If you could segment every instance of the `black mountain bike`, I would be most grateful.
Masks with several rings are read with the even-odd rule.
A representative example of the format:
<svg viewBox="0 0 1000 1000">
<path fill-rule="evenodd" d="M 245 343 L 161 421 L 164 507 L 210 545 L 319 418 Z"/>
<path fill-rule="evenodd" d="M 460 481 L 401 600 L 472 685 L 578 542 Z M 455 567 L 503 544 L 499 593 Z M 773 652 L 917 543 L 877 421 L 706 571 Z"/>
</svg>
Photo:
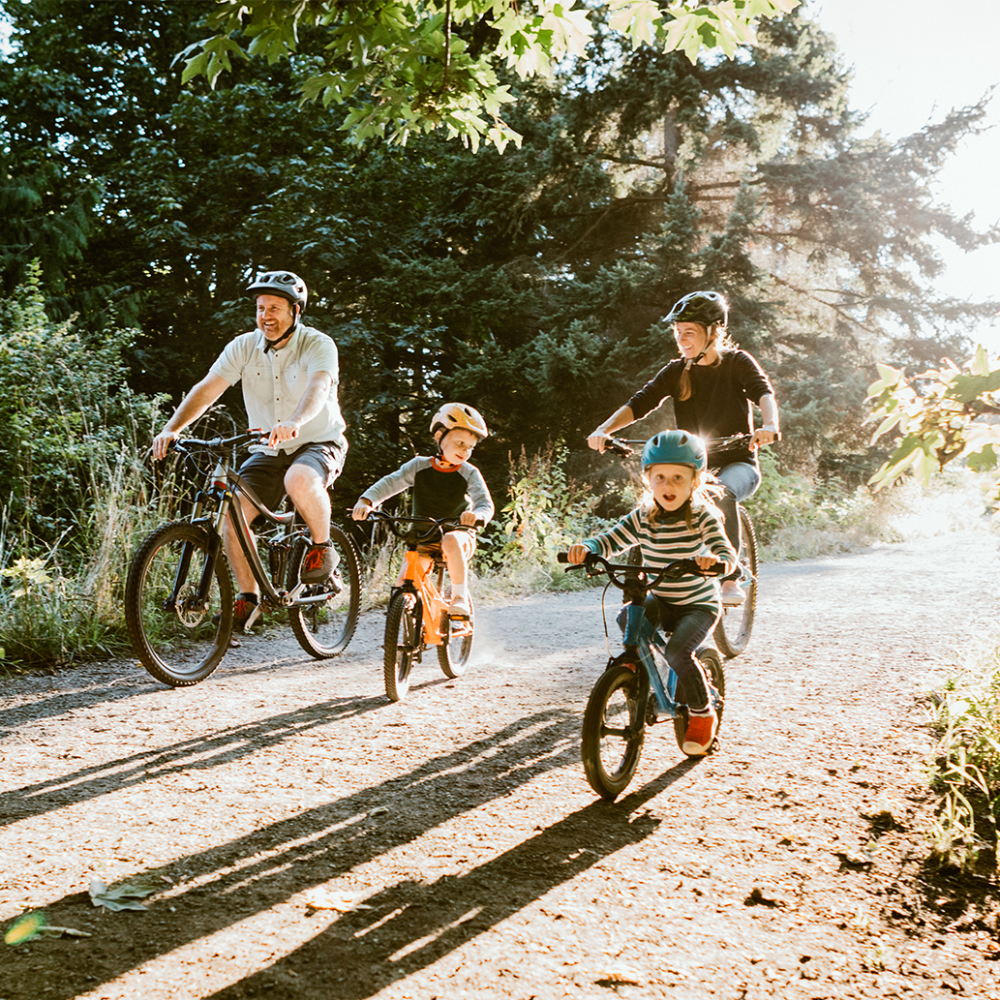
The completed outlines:
<svg viewBox="0 0 1000 1000">
<path fill-rule="evenodd" d="M 319 586 L 300 582 L 300 568 L 310 543 L 309 533 L 296 511 L 274 512 L 265 507 L 233 468 L 235 447 L 261 439 L 261 431 L 252 431 L 228 438 L 178 440 L 174 447 L 203 479 L 190 520 L 167 523 L 150 533 L 131 560 L 125 591 L 125 617 L 134 651 L 151 676 L 173 687 L 190 686 L 212 675 L 230 646 L 234 629 L 234 589 L 220 534 L 227 517 L 233 516 L 238 540 L 260 589 L 261 601 L 243 627 L 246 632 L 264 614 L 284 610 L 300 646 L 316 659 L 330 658 L 344 651 L 356 631 L 360 602 L 360 562 L 353 542 L 340 527 L 331 524 L 331 538 L 340 563 L 332 578 Z M 255 545 L 239 501 L 245 496 L 266 522 Z"/>
</svg>

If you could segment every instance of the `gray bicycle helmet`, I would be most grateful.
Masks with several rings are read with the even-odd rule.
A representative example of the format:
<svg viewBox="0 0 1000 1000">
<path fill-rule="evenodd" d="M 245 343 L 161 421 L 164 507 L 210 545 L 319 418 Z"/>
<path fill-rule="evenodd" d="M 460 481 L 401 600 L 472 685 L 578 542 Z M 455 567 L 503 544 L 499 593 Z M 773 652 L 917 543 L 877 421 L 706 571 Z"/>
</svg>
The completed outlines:
<svg viewBox="0 0 1000 1000">
<path fill-rule="evenodd" d="M 669 464 L 690 466 L 697 471 L 705 470 L 707 463 L 707 458 L 705 445 L 701 438 L 684 430 L 671 430 L 657 433 L 645 443 L 642 454 L 642 463 L 644 470 L 653 465 L 662 464 Z"/>
<path fill-rule="evenodd" d="M 665 318 L 667 323 L 690 322 L 697 323 L 708 327 L 714 325 L 726 326 L 728 319 L 728 306 L 725 297 L 720 293 L 713 291 L 695 291 L 681 298 L 672 308 Z"/>
<path fill-rule="evenodd" d="M 271 271 L 259 273 L 246 290 L 247 294 L 254 298 L 261 294 L 269 294 L 278 295 L 287 299 L 291 304 L 299 306 L 299 315 L 303 312 L 306 306 L 308 297 L 308 290 L 304 280 L 292 272 L 288 271 Z"/>
</svg>

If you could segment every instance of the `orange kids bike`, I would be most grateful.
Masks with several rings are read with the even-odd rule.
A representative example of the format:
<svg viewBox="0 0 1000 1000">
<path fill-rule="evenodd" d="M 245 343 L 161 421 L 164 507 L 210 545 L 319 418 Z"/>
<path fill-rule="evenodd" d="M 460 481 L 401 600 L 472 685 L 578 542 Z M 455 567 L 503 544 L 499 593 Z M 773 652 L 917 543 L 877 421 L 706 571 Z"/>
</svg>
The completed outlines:
<svg viewBox="0 0 1000 1000">
<path fill-rule="evenodd" d="M 454 530 L 476 530 L 472 527 L 461 525 L 457 518 L 434 519 L 429 517 L 396 516 L 372 509 L 368 514 L 368 520 L 384 523 L 393 534 L 406 544 L 401 582 L 393 587 L 387 611 L 384 644 L 384 680 L 387 697 L 394 702 L 404 699 L 409 689 L 412 666 L 421 661 L 423 652 L 432 645 L 436 648 L 439 665 L 447 678 L 458 678 L 465 673 L 472 650 L 474 626 L 472 603 L 468 619 L 449 618 L 450 588 L 439 544 L 443 533 Z"/>
</svg>

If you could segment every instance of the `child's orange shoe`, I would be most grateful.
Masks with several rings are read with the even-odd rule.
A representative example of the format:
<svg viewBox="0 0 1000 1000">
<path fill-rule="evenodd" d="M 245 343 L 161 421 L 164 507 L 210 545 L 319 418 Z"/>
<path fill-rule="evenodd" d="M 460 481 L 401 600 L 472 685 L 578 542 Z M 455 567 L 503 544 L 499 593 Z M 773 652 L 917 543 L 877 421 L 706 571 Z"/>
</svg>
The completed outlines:
<svg viewBox="0 0 1000 1000">
<path fill-rule="evenodd" d="M 707 754 L 713 744 L 718 726 L 718 717 L 713 707 L 709 714 L 699 714 L 689 713 L 689 717 L 682 750 L 687 756 L 699 756 Z"/>
</svg>

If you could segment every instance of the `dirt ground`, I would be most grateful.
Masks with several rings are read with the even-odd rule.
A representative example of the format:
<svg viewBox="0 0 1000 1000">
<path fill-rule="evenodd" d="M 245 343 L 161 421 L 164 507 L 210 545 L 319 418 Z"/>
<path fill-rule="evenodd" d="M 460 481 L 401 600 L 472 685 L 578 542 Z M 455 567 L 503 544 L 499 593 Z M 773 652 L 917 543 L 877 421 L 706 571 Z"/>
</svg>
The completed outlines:
<svg viewBox="0 0 1000 1000">
<path fill-rule="evenodd" d="M 606 660 L 600 589 L 480 607 L 474 665 L 459 681 L 447 681 L 429 656 L 404 703 L 387 703 L 381 679 L 381 613 L 366 614 L 351 648 L 336 661 L 310 661 L 284 633 L 234 649 L 213 678 L 191 689 L 169 690 L 126 661 L 4 681 L 0 717 L 3 928 L 28 909 L 44 909 L 49 923 L 89 933 L 0 948 L 0 1000 L 148 998 L 351 1000 L 358 998 L 721 998 L 966 997 L 1000 1000 L 1000 895 L 995 884 L 936 872 L 924 864 L 930 807 L 921 774 L 931 747 L 918 697 L 969 636 L 996 629 L 997 540 L 983 530 L 833 559 L 764 567 L 757 626 L 748 652 L 727 664 L 727 703 L 721 751 L 699 762 L 682 759 L 669 724 L 651 730 L 630 792 L 614 805 L 598 801 L 585 782 L 579 754 L 580 723 L 588 692 Z M 156 888 L 145 911 L 108 912 L 91 904 L 87 885 L 129 876 Z"/>
</svg>

